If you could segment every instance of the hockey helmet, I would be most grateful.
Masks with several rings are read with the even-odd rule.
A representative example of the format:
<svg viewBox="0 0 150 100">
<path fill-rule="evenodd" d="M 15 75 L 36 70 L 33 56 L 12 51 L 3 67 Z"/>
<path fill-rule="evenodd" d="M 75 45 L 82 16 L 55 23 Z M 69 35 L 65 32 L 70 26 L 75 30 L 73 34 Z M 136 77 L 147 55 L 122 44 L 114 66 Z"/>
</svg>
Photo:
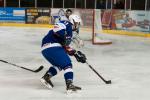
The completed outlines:
<svg viewBox="0 0 150 100">
<path fill-rule="evenodd" d="M 73 15 L 73 14 L 69 16 L 69 21 L 74 25 L 76 23 L 81 23 L 81 18 L 77 15 Z"/>
</svg>

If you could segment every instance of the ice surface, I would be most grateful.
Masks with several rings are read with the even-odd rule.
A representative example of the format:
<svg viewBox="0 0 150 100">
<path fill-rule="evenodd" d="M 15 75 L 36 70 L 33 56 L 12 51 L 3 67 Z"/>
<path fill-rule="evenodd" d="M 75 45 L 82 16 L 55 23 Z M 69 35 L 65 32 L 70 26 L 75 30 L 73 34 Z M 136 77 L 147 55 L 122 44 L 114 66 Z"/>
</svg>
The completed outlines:
<svg viewBox="0 0 150 100">
<path fill-rule="evenodd" d="M 55 86 L 52 90 L 47 89 L 44 85 L 41 84 L 40 79 L 45 72 L 49 67 L 50 65 L 42 56 L 40 52 L 41 50 L 40 46 L 42 37 L 47 33 L 49 29 L 45 28 L 38 28 L 4 27 L 0 27 L 0 59 L 1 59 L 23 66 L 33 69 L 37 69 L 40 65 L 44 65 L 46 67 L 42 71 L 38 73 L 34 73 L 0 62 L 0 100 L 149 100 L 150 98 L 150 94 L 149 96 L 150 90 L 150 40 L 145 38 L 137 37 L 122 36 L 112 35 L 107 35 L 108 39 L 112 40 L 114 44 L 108 45 L 93 45 L 88 41 L 86 41 L 85 47 L 81 50 L 87 55 L 88 61 L 106 80 L 111 79 L 113 84 L 107 85 L 101 81 L 93 71 L 91 71 L 89 67 L 85 64 L 81 64 L 77 62 L 74 58 L 72 58 L 74 67 L 74 84 L 82 87 L 82 91 L 69 95 L 65 95 L 65 83 L 63 77 L 63 72 L 62 72 L 52 79 Z"/>
</svg>

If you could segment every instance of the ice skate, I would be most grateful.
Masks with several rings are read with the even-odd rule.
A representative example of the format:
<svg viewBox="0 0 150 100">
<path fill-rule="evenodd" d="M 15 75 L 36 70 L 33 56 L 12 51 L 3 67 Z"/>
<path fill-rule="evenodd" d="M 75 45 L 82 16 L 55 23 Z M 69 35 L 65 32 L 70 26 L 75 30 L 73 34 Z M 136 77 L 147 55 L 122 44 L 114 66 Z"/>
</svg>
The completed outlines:
<svg viewBox="0 0 150 100">
<path fill-rule="evenodd" d="M 46 74 L 41 78 L 41 82 L 47 87 L 50 89 L 54 87 L 54 86 L 50 79 L 51 77 L 48 73 L 47 71 Z"/>
<path fill-rule="evenodd" d="M 67 80 L 66 82 L 66 86 L 67 94 L 78 91 L 78 90 L 82 90 L 80 89 L 82 88 L 74 85 L 73 84 L 72 80 Z"/>
</svg>

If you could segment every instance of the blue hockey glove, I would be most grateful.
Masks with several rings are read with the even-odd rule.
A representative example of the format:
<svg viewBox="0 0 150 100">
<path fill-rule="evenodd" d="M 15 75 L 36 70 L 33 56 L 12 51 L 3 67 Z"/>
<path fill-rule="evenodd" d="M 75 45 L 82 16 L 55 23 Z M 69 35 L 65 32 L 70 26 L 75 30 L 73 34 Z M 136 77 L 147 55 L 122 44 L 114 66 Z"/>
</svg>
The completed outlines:
<svg viewBox="0 0 150 100">
<path fill-rule="evenodd" d="M 74 55 L 77 61 L 83 63 L 85 63 L 87 59 L 86 58 L 85 54 L 84 54 L 80 51 L 76 51 L 76 53 Z"/>
</svg>

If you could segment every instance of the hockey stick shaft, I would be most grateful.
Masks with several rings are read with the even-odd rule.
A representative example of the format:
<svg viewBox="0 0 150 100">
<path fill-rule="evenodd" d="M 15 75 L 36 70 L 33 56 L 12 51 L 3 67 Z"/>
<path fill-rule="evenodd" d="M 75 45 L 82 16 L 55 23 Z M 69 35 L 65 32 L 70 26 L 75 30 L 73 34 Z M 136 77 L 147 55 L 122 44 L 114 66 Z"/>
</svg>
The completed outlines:
<svg viewBox="0 0 150 100">
<path fill-rule="evenodd" d="M 111 84 L 111 80 L 108 80 L 108 81 L 103 78 L 90 64 L 88 64 L 88 62 L 85 63 L 90 67 L 90 69 L 96 73 L 106 84 Z"/>
<path fill-rule="evenodd" d="M 35 73 L 41 71 L 43 68 L 43 66 L 40 66 L 38 69 L 34 70 L 27 68 L 19 65 L 13 64 L 15 63 L 11 63 L 9 62 L 4 60 L 0 60 L 1 62 L 9 64 L 17 67 L 20 68 L 24 69 L 28 71 L 35 72 Z"/>
</svg>

